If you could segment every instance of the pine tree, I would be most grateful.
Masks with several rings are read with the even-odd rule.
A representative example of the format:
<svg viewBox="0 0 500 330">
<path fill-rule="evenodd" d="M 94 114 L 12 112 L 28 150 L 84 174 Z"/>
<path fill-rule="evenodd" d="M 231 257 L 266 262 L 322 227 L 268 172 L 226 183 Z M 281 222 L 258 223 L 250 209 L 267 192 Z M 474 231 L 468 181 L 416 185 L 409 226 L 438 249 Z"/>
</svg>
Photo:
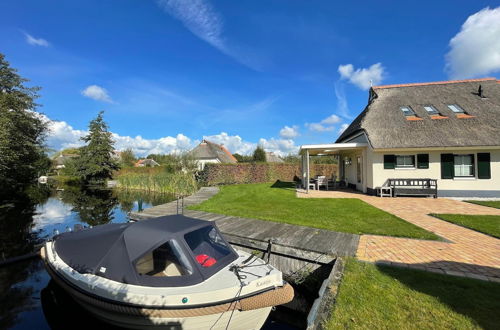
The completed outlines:
<svg viewBox="0 0 500 330">
<path fill-rule="evenodd" d="M 257 146 L 253 154 L 253 161 L 256 162 L 266 162 L 266 155 L 265 151 L 262 146 Z"/>
<path fill-rule="evenodd" d="M 47 124 L 36 111 L 37 105 L 34 100 L 39 97 L 38 92 L 40 87 L 27 87 L 23 84 L 29 80 L 18 75 L 17 70 L 10 67 L 3 54 L 0 54 L 0 188 L 0 192 L 19 191 L 34 181 L 40 169 L 36 167 L 46 157 L 45 153 L 44 142 L 47 131 Z"/>
<path fill-rule="evenodd" d="M 81 150 L 77 172 L 80 178 L 84 183 L 99 184 L 103 184 L 106 179 L 112 178 L 113 171 L 117 170 L 119 167 L 112 155 L 114 148 L 114 143 L 111 132 L 108 131 L 108 126 L 103 119 L 103 112 L 101 111 L 95 119 L 90 122 L 89 127 L 89 134 L 81 139 L 87 143 Z"/>
</svg>

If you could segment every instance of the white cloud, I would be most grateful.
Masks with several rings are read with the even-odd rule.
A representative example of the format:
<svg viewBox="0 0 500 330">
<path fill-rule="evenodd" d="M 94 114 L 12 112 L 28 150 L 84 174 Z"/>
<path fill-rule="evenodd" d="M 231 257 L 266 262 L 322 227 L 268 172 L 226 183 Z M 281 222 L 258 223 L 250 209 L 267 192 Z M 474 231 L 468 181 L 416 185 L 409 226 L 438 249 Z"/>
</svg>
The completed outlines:
<svg viewBox="0 0 500 330">
<path fill-rule="evenodd" d="M 81 92 L 82 95 L 90 98 L 96 100 L 111 103 L 113 103 L 113 101 L 109 95 L 107 90 L 97 85 L 91 85 L 87 87 Z"/>
<path fill-rule="evenodd" d="M 339 81 L 337 81 L 334 85 L 335 97 L 336 95 L 337 101 L 337 112 L 338 112 L 343 116 L 347 118 L 352 118 L 349 114 L 349 110 L 347 100 L 344 89 L 343 83 Z"/>
<path fill-rule="evenodd" d="M 292 139 L 298 136 L 299 134 L 298 130 L 298 126 L 295 125 L 291 127 L 287 126 L 286 126 L 280 130 L 280 136 L 283 138 L 288 139 Z"/>
<path fill-rule="evenodd" d="M 333 125 L 340 122 L 341 120 L 342 119 L 338 116 L 334 114 L 332 114 L 332 115 L 326 118 L 321 121 L 321 124 L 332 125 Z"/>
<path fill-rule="evenodd" d="M 352 64 L 340 65 L 339 64 L 338 71 L 342 79 L 345 79 L 359 88 L 363 90 L 367 90 L 373 85 L 379 85 L 384 78 L 385 74 L 385 69 L 380 62 L 372 65 L 368 68 L 359 68 L 355 70 Z"/>
<path fill-rule="evenodd" d="M 338 132 L 340 136 L 349 126 L 349 124 L 345 123 L 343 123 L 339 129 Z"/>
<path fill-rule="evenodd" d="M 207 140 L 218 144 L 222 144 L 232 153 L 236 153 L 244 155 L 251 153 L 256 148 L 257 144 L 245 141 L 241 137 L 237 135 L 233 136 L 228 135 L 226 132 L 221 132 L 220 134 L 202 137 Z"/>
<path fill-rule="evenodd" d="M 278 155 L 283 156 L 293 153 L 297 153 L 299 148 L 295 145 L 293 140 L 289 139 L 276 139 L 272 138 L 268 140 L 263 138 L 259 139 L 259 145 L 263 146 L 266 151 L 272 152 Z"/>
<path fill-rule="evenodd" d="M 158 5 L 170 15 L 183 23 L 184 26 L 196 36 L 214 47 L 223 53 L 233 58 L 242 64 L 259 71 L 261 66 L 260 60 L 256 58 L 255 53 L 240 47 L 229 46 L 223 35 L 224 23 L 221 15 L 216 11 L 208 0 L 157 0 Z"/>
<path fill-rule="evenodd" d="M 47 47 L 50 45 L 48 41 L 42 38 L 36 38 L 29 34 L 25 32 L 24 34 L 26 38 L 26 42 L 31 45 L 34 46 L 38 46 Z"/>
<path fill-rule="evenodd" d="M 462 26 L 460 32 L 449 41 L 450 50 L 446 55 L 446 70 L 452 79 L 457 79 L 472 78 L 486 75 L 500 71 L 500 6 L 492 10 L 488 7 L 468 17 Z"/>
<path fill-rule="evenodd" d="M 332 126 L 325 126 L 320 123 L 308 123 L 304 124 L 312 131 L 321 132 L 333 131 L 334 127 Z"/>
<path fill-rule="evenodd" d="M 306 123 L 305 126 L 310 129 L 309 130 L 317 132 L 327 132 L 332 131 L 335 129 L 334 125 L 340 122 L 341 122 L 341 118 L 338 116 L 334 114 L 331 115 L 325 118 L 318 123 Z"/>
<path fill-rule="evenodd" d="M 156 139 L 147 139 L 140 136 L 122 136 L 112 132 L 116 150 L 124 150 L 130 147 L 136 155 L 140 157 L 144 157 L 153 153 L 159 153 L 163 154 L 184 152 L 192 149 L 200 142 L 181 133 L 174 136 L 167 136 Z M 49 132 L 47 139 L 47 143 L 48 147 L 55 150 L 59 150 L 72 147 L 79 147 L 84 144 L 80 138 L 88 134 L 88 131 L 75 129 L 70 125 L 63 121 L 53 121 L 44 115 L 39 115 L 48 122 Z M 202 137 L 208 140 L 219 144 L 223 144 L 231 153 L 247 154 L 251 154 L 258 144 L 243 140 L 239 135 L 230 135 L 225 132 L 221 132 L 220 134 Z M 267 151 L 272 151 L 280 155 L 285 155 L 298 150 L 292 139 L 260 139 L 259 141 Z"/>
</svg>

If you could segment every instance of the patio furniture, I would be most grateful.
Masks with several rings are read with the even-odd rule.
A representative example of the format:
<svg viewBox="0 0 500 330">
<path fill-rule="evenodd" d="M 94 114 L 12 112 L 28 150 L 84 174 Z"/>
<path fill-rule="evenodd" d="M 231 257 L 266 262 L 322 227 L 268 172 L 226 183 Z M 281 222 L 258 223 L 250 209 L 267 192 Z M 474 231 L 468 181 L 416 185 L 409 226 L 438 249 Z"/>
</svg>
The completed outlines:
<svg viewBox="0 0 500 330">
<path fill-rule="evenodd" d="M 392 187 L 388 186 L 383 186 L 381 187 L 376 187 L 376 192 L 379 197 L 392 197 Z"/>
<path fill-rule="evenodd" d="M 335 188 L 337 184 L 336 179 L 338 178 L 334 175 L 332 175 L 332 178 L 328 180 L 328 187 L 332 187 L 331 188 L 335 189 Z"/>
<path fill-rule="evenodd" d="M 317 190 L 320 190 L 320 187 L 324 186 L 327 191 L 328 189 L 328 178 L 327 180 L 326 176 L 319 176 L 317 177 L 316 186 Z"/>
<path fill-rule="evenodd" d="M 394 196 L 404 196 L 402 195 L 410 196 L 431 196 L 437 198 L 437 179 L 424 178 L 426 179 L 387 179 L 387 186 L 391 187 Z"/>
</svg>

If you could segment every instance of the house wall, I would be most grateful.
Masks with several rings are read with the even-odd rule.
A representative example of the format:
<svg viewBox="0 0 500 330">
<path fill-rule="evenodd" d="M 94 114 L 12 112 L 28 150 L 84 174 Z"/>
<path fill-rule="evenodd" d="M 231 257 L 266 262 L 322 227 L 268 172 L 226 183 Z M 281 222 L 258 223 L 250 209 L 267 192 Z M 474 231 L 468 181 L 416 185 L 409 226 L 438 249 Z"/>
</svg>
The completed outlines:
<svg viewBox="0 0 500 330">
<path fill-rule="evenodd" d="M 340 152 L 340 161 L 344 162 L 346 157 L 351 159 L 351 165 L 345 165 L 345 171 L 343 179 L 347 180 L 349 185 L 357 190 L 361 191 L 366 192 L 368 173 L 368 169 L 367 154 L 366 150 L 356 150 L 358 151 L 344 152 Z M 362 178 L 361 182 L 358 182 L 357 177 L 357 157 L 361 157 L 362 161 Z"/>
<path fill-rule="evenodd" d="M 468 150 L 451 149 L 432 151 L 413 151 L 409 150 L 403 151 L 393 151 L 379 152 L 369 148 L 368 153 L 368 158 L 371 164 L 369 172 L 372 172 L 366 186 L 372 189 L 379 186 L 383 186 L 387 179 L 394 178 L 429 178 L 438 180 L 438 195 L 445 197 L 500 197 L 500 150 L 489 150 L 485 149 L 477 150 L 472 149 Z M 466 154 L 475 154 L 475 177 L 467 178 L 441 179 L 441 153 Z M 419 153 L 429 153 L 429 169 L 384 169 L 384 154 L 407 155 L 415 155 Z M 477 179 L 477 152 L 490 152 L 490 158 L 491 179 Z"/>
<path fill-rule="evenodd" d="M 215 158 L 211 159 L 200 159 L 196 160 L 198 166 L 198 170 L 203 170 L 205 166 L 205 164 L 210 163 L 220 163 L 219 159 Z"/>
</svg>

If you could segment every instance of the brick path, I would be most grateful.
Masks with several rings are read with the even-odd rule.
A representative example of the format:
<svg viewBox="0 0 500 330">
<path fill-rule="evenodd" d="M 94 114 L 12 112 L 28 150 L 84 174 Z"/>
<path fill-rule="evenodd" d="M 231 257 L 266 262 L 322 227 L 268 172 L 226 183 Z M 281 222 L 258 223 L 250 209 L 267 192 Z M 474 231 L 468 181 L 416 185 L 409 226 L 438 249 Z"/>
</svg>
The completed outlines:
<svg viewBox="0 0 500 330">
<path fill-rule="evenodd" d="M 389 198 L 383 198 L 345 191 L 310 191 L 309 195 L 298 191 L 297 196 L 303 198 L 357 198 L 442 237 L 449 242 L 442 242 L 372 235 L 362 235 L 360 241 L 357 252 L 357 258 L 361 260 L 404 267 L 408 267 L 452 275 L 463 276 L 485 280 L 500 282 L 500 240 L 484 234 L 429 216 L 430 213 L 446 213 L 480 215 L 500 215 L 500 209 L 492 208 L 444 198 L 411 198 L 407 197 Z"/>
</svg>

